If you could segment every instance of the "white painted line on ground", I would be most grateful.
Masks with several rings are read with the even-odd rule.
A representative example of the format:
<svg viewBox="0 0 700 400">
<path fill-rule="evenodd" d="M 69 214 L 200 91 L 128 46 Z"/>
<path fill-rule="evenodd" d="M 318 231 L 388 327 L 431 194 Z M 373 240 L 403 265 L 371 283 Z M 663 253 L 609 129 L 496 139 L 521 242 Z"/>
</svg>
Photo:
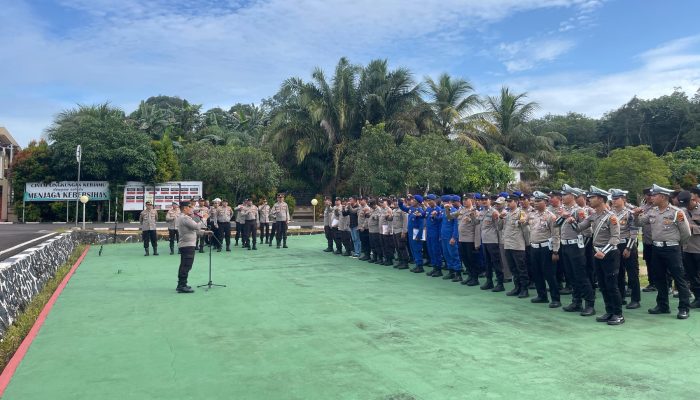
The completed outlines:
<svg viewBox="0 0 700 400">
<path fill-rule="evenodd" d="M 39 224 L 39 222 L 26 222 L 26 224 Z"/>
<path fill-rule="evenodd" d="M 67 224 L 67 222 L 52 222 L 52 224 Z"/>
<path fill-rule="evenodd" d="M 324 228 L 324 226 L 315 225 L 311 228 L 315 229 L 319 229 L 323 230 Z"/>
<path fill-rule="evenodd" d="M 8 253 L 19 248 L 28 244 L 42 240 L 50 236 L 52 236 L 58 234 L 58 232 L 53 232 L 42 236 L 25 242 L 0 252 L 0 256 L 4 255 L 2 254 Z"/>
<path fill-rule="evenodd" d="M 92 230 L 99 231 L 106 231 L 110 229 L 111 228 L 101 227 L 97 227 Z"/>
<path fill-rule="evenodd" d="M 292 230 L 297 230 L 301 229 L 301 226 L 292 225 L 287 227 L 289 228 L 287 229 Z"/>
<path fill-rule="evenodd" d="M 135 228 L 127 227 L 123 229 L 126 231 L 137 231 L 141 229 L 139 228 Z"/>
</svg>

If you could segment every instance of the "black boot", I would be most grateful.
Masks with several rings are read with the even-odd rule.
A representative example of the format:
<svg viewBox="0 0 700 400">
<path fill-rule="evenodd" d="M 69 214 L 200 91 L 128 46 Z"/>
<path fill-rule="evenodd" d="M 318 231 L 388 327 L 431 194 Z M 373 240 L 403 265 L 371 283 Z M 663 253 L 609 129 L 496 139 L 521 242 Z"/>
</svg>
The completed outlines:
<svg viewBox="0 0 700 400">
<path fill-rule="evenodd" d="M 157 249 L 157 247 L 154 247 L 154 251 L 153 254 L 154 256 L 158 256 L 159 255 Z"/>
<path fill-rule="evenodd" d="M 149 248 L 145 248 L 145 252 L 144 256 L 148 256 L 150 255 L 149 252 Z"/>
<path fill-rule="evenodd" d="M 231 245 L 227 245 L 226 247 L 226 251 L 229 252 L 231 251 L 230 246 Z"/>
<path fill-rule="evenodd" d="M 343 254 L 343 256 L 349 257 L 351 255 L 350 251 L 346 250 Z"/>
<path fill-rule="evenodd" d="M 507 296 L 517 296 L 520 292 L 520 285 L 516 284 L 514 288 L 506 293 Z"/>
<path fill-rule="evenodd" d="M 529 297 L 529 293 L 527 288 L 523 288 L 518 295 L 518 298 L 527 298 Z"/>
<path fill-rule="evenodd" d="M 443 279 L 444 280 L 450 280 L 454 278 L 455 276 L 454 271 L 449 271 L 449 273 L 444 276 Z"/>
<path fill-rule="evenodd" d="M 392 266 L 393 268 L 394 264 L 393 261 L 393 257 L 391 256 L 388 257 L 387 256 L 384 265 L 387 266 Z"/>
<path fill-rule="evenodd" d="M 582 310 L 582 305 L 581 303 L 573 302 L 572 303 L 562 308 L 564 312 L 581 312 Z"/>
<path fill-rule="evenodd" d="M 283 248 L 288 248 L 287 244 L 286 243 L 286 238 L 284 238 L 283 241 Z"/>
<path fill-rule="evenodd" d="M 333 248 L 331 247 L 329 247 L 323 250 L 325 252 L 333 252 Z"/>
<path fill-rule="evenodd" d="M 579 315 L 584 316 L 592 316 L 596 314 L 596 312 L 594 308 L 594 302 L 592 302 L 586 301 L 585 306 Z"/>
<path fill-rule="evenodd" d="M 505 291 L 505 289 L 503 283 L 504 282 L 498 282 L 496 286 L 490 291 L 495 292 L 501 292 Z"/>
<path fill-rule="evenodd" d="M 443 276 L 442 270 L 439 268 L 433 268 L 433 273 L 429 276 L 435 277 L 439 277 Z"/>
<path fill-rule="evenodd" d="M 173 255 L 174 253 L 174 247 L 172 244 L 170 247 L 170 255 Z"/>
<path fill-rule="evenodd" d="M 456 271 L 452 280 L 452 282 L 461 282 L 462 280 L 462 278 L 461 271 Z"/>
<path fill-rule="evenodd" d="M 405 262 L 402 263 L 398 265 L 400 266 L 397 266 L 397 269 L 400 270 L 404 270 L 409 268 L 407 263 Z"/>
<path fill-rule="evenodd" d="M 255 242 L 254 240 L 252 250 L 257 250 L 256 244 L 256 240 Z"/>
<path fill-rule="evenodd" d="M 489 290 L 494 288 L 493 282 L 492 279 L 487 279 L 487 281 L 482 285 L 480 287 L 481 290 Z"/>
</svg>

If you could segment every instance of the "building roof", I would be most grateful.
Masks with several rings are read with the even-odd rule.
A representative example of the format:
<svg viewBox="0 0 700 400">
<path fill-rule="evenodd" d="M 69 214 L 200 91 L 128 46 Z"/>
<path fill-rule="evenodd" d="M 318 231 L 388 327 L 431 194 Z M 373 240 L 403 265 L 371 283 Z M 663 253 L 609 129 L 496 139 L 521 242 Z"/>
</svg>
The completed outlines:
<svg viewBox="0 0 700 400">
<path fill-rule="evenodd" d="M 19 145 L 9 132 L 5 127 L 0 126 L 0 146 L 9 146 L 10 144 L 19 149 L 20 147 Z"/>
</svg>

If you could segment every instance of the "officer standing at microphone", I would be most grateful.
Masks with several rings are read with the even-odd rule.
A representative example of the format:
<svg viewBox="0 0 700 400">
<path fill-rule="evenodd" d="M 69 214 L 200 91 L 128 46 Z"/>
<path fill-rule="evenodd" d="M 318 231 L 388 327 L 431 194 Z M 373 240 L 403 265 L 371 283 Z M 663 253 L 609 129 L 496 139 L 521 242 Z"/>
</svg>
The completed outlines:
<svg viewBox="0 0 700 400">
<path fill-rule="evenodd" d="M 178 245 L 181 257 L 178 273 L 178 283 L 176 289 L 177 293 L 193 293 L 194 291 L 191 287 L 187 285 L 188 275 L 192 267 L 194 261 L 196 240 L 198 236 L 211 235 L 212 231 L 205 231 L 206 222 L 206 217 L 201 216 L 197 218 L 197 222 L 193 217 L 193 209 L 188 201 L 180 203 L 182 211 L 177 220 L 177 224 L 180 234 L 180 239 Z"/>
</svg>

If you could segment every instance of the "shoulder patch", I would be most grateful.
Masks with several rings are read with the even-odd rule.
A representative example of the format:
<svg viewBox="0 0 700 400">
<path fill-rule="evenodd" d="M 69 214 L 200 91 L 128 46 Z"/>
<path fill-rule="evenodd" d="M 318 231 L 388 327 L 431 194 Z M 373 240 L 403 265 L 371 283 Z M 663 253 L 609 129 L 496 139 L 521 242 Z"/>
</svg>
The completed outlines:
<svg viewBox="0 0 700 400">
<path fill-rule="evenodd" d="M 678 211 L 676 212 L 677 216 L 677 221 L 683 222 L 684 220 L 685 222 L 685 213 L 681 211 Z"/>
<path fill-rule="evenodd" d="M 615 215 L 611 215 L 609 219 L 611 224 L 613 225 L 617 225 L 618 224 L 618 220 L 616 216 Z"/>
</svg>

